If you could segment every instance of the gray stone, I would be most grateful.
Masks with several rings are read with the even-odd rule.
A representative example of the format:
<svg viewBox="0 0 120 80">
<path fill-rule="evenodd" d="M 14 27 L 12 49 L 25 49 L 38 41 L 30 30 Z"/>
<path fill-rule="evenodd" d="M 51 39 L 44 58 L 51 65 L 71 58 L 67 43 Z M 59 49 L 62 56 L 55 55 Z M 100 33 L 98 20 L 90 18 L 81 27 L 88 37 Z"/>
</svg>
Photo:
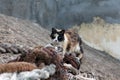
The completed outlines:
<svg viewBox="0 0 120 80">
<path fill-rule="evenodd" d="M 6 49 L 5 49 L 1 47 L 0 46 L 0 51 L 1 53 L 5 53 L 6 51 Z"/>
</svg>

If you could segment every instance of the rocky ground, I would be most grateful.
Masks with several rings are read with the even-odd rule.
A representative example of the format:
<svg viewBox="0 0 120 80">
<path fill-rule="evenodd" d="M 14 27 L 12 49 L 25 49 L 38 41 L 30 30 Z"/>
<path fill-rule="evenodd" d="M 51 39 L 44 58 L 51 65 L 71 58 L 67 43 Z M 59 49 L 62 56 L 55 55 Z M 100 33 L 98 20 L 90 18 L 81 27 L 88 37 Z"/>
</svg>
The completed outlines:
<svg viewBox="0 0 120 80">
<path fill-rule="evenodd" d="M 22 47 L 24 47 L 25 46 L 30 48 L 33 47 L 40 45 L 45 45 L 50 42 L 49 35 L 49 31 L 46 30 L 42 28 L 38 25 L 34 23 L 27 21 L 22 20 L 15 18 L 2 15 L 0 15 L 0 43 L 8 43 L 18 45 Z M 87 46 L 88 45 L 83 45 L 84 49 L 84 56 L 83 63 L 80 70 L 83 72 L 91 73 L 95 76 L 96 80 L 119 80 L 120 74 L 120 61 L 119 61 L 115 59 L 103 52 L 98 51 Z M 0 54 L 0 63 L 3 63 L 15 58 L 17 56 L 16 54 L 8 53 L 3 53 L 5 54 Z"/>
</svg>

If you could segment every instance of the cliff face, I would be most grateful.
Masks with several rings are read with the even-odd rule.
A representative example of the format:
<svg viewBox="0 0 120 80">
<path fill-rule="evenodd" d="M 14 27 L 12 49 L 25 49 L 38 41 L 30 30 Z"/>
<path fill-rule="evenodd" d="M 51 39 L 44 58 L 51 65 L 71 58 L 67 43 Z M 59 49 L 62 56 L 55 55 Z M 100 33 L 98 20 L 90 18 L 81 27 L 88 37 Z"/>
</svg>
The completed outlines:
<svg viewBox="0 0 120 80">
<path fill-rule="evenodd" d="M 5 15 L 13 16 L 18 18 L 27 19 L 38 23 L 44 27 L 46 27 L 48 29 L 52 28 L 50 27 L 68 28 L 73 25 L 82 23 L 83 22 L 90 22 L 94 16 L 99 16 L 105 19 L 106 21 L 114 23 L 115 22 L 120 23 L 120 10 L 119 3 L 120 5 L 120 0 L 115 0 L 117 1 L 111 0 L 99 0 L 101 1 L 95 0 L 60 0 L 0 0 L 0 13 L 7 14 Z"/>
<path fill-rule="evenodd" d="M 120 24 L 111 24 L 107 23 L 102 19 L 101 19 L 98 17 L 93 19 L 95 20 L 91 23 L 84 23 L 80 25 L 79 33 L 85 43 L 93 48 L 94 48 L 98 50 L 104 51 L 116 58 L 120 60 L 120 52 L 119 54 L 120 50 L 120 35 L 119 37 L 120 33 Z"/>
</svg>

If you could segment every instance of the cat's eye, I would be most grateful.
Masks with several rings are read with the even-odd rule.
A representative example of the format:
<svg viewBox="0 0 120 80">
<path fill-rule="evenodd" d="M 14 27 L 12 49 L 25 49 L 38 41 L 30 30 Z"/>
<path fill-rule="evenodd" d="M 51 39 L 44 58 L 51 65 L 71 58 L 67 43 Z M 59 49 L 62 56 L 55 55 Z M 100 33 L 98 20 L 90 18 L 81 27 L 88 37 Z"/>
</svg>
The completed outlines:
<svg viewBox="0 0 120 80">
<path fill-rule="evenodd" d="M 58 39 L 59 41 L 63 41 L 64 38 L 61 36 L 59 36 Z"/>
</svg>

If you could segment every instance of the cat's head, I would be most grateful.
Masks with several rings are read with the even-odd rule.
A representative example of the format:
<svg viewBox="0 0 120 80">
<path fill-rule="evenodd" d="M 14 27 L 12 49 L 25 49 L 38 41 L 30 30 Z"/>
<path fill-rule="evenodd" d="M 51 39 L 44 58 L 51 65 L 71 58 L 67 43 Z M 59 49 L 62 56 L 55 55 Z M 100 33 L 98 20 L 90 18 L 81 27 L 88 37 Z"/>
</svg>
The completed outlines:
<svg viewBox="0 0 120 80">
<path fill-rule="evenodd" d="M 63 29 L 58 29 L 52 28 L 52 32 L 51 32 L 50 36 L 54 43 L 55 42 L 60 42 L 64 40 L 64 36 L 65 30 Z"/>
</svg>

